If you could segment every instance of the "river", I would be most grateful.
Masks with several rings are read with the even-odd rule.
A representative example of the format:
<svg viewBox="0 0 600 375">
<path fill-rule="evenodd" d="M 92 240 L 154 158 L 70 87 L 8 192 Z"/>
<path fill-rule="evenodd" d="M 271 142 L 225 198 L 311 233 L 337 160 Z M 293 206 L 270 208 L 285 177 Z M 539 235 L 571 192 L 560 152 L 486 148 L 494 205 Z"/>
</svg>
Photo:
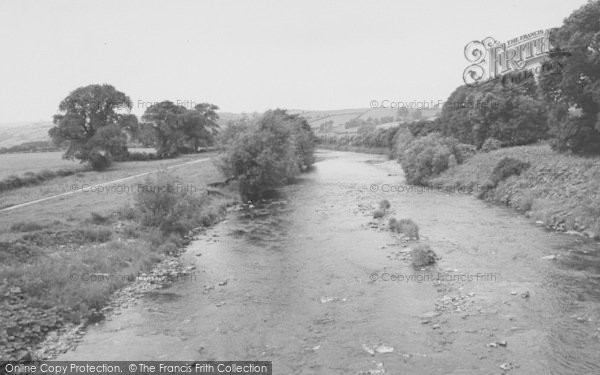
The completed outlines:
<svg viewBox="0 0 600 375">
<path fill-rule="evenodd" d="M 548 232 L 530 220 L 505 208 L 489 205 L 471 196 L 431 191 L 405 190 L 401 167 L 382 156 L 328 151 L 320 153 L 314 170 L 280 191 L 282 196 L 270 202 L 244 207 L 229 214 L 227 220 L 199 235 L 180 259 L 196 268 L 194 277 L 148 295 L 110 320 L 92 327 L 76 350 L 62 355 L 60 360 L 272 360 L 275 374 L 483 374 L 491 373 L 542 374 L 600 374 L 600 256 L 598 244 L 577 236 Z M 420 227 L 420 242 L 429 244 L 441 259 L 436 266 L 417 271 L 411 267 L 406 253 L 415 242 L 402 242 L 371 216 L 381 199 L 390 200 L 392 217 L 413 219 Z M 559 255 L 555 260 L 541 259 L 550 255 Z"/>
</svg>

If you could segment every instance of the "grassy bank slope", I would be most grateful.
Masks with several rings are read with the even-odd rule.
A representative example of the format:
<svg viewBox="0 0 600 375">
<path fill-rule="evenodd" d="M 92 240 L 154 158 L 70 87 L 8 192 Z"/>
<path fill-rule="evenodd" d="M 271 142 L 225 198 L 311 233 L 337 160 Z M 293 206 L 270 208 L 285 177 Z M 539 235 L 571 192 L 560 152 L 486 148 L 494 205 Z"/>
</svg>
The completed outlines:
<svg viewBox="0 0 600 375">
<path fill-rule="evenodd" d="M 485 194 L 485 199 L 512 207 L 556 230 L 564 231 L 575 230 L 593 238 L 600 238 L 600 158 L 586 158 L 556 153 L 546 145 L 534 145 L 500 149 L 487 153 L 478 153 L 464 163 L 451 168 L 429 182 L 431 186 L 449 188 L 469 188 L 481 194 L 481 189 L 489 180 L 493 170 L 502 158 L 509 157 L 531 163 L 530 168 L 517 176 L 512 176 L 502 181 L 493 189 Z"/>
<path fill-rule="evenodd" d="M 109 184 L 104 189 L 71 195 L 2 213 L 0 217 L 0 295 L 5 296 L 0 302 L 0 359 L 21 359 L 49 332 L 62 329 L 67 323 L 77 323 L 100 318 L 100 311 L 109 301 L 112 293 L 134 280 L 138 274 L 149 272 L 153 265 L 177 253 L 186 240 L 182 233 L 170 231 L 166 233 L 145 224 L 142 214 L 135 206 L 140 183 L 142 187 L 163 189 L 167 186 L 161 182 L 146 183 L 146 177 Z M 198 206 L 190 206 L 181 217 L 195 227 L 208 226 L 223 217 L 225 206 L 236 199 L 237 194 L 227 189 L 207 192 L 207 184 L 224 179 L 211 160 L 172 169 L 168 172 L 180 181 L 180 189 L 200 198 Z M 43 185 L 14 190 L 2 195 L 2 201 L 16 204 L 54 194 L 72 185 L 93 184 L 142 173 L 206 157 L 195 155 L 166 161 L 118 163 L 107 172 L 87 172 L 50 181 Z"/>
</svg>

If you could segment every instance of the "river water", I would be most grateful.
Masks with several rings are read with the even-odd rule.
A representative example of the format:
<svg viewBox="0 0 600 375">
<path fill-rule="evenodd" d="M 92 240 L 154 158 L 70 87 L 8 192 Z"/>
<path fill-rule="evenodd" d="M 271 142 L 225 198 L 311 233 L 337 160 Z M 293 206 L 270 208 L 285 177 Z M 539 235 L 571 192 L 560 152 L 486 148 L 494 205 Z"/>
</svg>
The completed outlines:
<svg viewBox="0 0 600 375">
<path fill-rule="evenodd" d="M 275 374 L 497 374 L 600 374 L 600 256 L 598 244 L 577 236 L 547 232 L 526 218 L 504 208 L 492 206 L 467 195 L 405 189 L 400 166 L 380 156 L 338 152 L 321 152 L 314 170 L 283 190 L 279 199 L 229 212 L 228 219 L 200 235 L 189 247 L 181 261 L 196 266 L 195 277 L 150 294 L 110 320 L 91 328 L 78 348 L 61 356 L 60 360 L 272 360 Z M 437 265 L 420 271 L 411 268 L 406 252 L 415 244 L 395 237 L 371 216 L 381 198 L 390 200 L 392 217 L 413 219 L 420 227 L 420 242 L 429 244 L 440 257 Z M 559 255 L 554 261 L 541 258 L 549 255 Z"/>
</svg>

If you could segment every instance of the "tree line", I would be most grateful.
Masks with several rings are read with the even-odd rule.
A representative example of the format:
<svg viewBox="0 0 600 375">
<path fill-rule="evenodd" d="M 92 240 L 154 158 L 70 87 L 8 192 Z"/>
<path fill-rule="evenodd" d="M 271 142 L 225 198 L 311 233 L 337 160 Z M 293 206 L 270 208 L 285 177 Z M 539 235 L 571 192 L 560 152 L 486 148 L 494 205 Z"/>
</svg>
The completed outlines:
<svg viewBox="0 0 600 375">
<path fill-rule="evenodd" d="M 75 159 L 88 164 L 95 170 L 104 170 L 114 161 L 121 161 L 131 159 L 144 159 L 144 155 L 131 155 L 127 148 L 128 141 L 136 141 L 146 146 L 156 148 L 158 158 L 174 157 L 181 153 L 197 152 L 200 147 L 213 145 L 219 128 L 218 124 L 217 105 L 202 103 L 191 109 L 166 101 L 154 104 L 147 108 L 140 122 L 136 116 L 130 113 L 132 103 L 129 97 L 108 84 L 94 84 L 78 88 L 69 94 L 59 105 L 59 113 L 54 116 L 53 121 L 55 126 L 50 129 L 49 134 L 55 145 L 66 148 L 64 158 Z"/>
</svg>

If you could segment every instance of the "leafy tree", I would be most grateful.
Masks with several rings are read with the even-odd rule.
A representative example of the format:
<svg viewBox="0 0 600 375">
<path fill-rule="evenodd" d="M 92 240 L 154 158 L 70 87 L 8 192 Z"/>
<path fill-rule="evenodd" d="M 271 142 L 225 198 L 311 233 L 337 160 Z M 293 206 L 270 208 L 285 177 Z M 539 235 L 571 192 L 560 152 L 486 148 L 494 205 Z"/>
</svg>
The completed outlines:
<svg viewBox="0 0 600 375">
<path fill-rule="evenodd" d="M 231 124 L 224 130 L 228 136 L 224 144 L 225 149 L 218 165 L 227 177 L 237 179 L 239 183 L 240 193 L 244 199 L 257 199 L 263 196 L 268 191 L 289 182 L 303 169 L 307 169 L 313 163 L 313 135 L 307 121 L 298 115 L 291 115 L 280 109 L 265 112 L 262 116 L 252 119 L 244 119 L 242 123 Z"/>
<path fill-rule="evenodd" d="M 90 163 L 93 168 L 97 170 L 104 169 L 109 166 L 114 158 L 122 158 L 127 154 L 126 137 L 123 130 L 134 125 L 138 120 L 132 115 L 121 111 L 131 109 L 131 102 L 128 96 L 107 84 L 101 85 L 95 84 L 76 89 L 67 96 L 59 105 L 60 113 L 54 116 L 54 127 L 49 130 L 49 134 L 55 144 L 68 146 L 63 157 Z"/>
<path fill-rule="evenodd" d="M 149 106 L 141 118 L 150 125 L 154 129 L 155 145 L 159 157 L 173 157 L 188 150 L 197 152 L 199 147 L 204 146 L 212 145 L 218 132 L 219 127 L 217 123 L 218 116 L 216 112 L 218 107 L 214 105 L 206 103 L 198 104 L 193 110 L 189 110 L 183 106 L 175 104 L 169 101 L 165 101 Z"/>
<path fill-rule="evenodd" d="M 412 122 L 407 124 L 408 128 L 413 136 L 417 137 L 424 136 L 430 133 L 435 132 L 440 132 L 442 129 L 442 123 L 438 118 L 433 120 L 424 120 Z"/>
<path fill-rule="evenodd" d="M 505 145 L 511 146 L 529 144 L 548 137 L 547 119 L 545 103 L 538 96 L 537 92 L 538 88 L 533 73 L 527 71 L 518 73 L 519 80 L 511 80 L 509 75 L 505 76 L 506 80 L 481 87 L 479 91 L 471 95 L 472 108 L 469 113 L 471 122 L 474 126 L 472 130 L 472 144 L 480 147 L 489 136 L 495 138 Z"/>
<path fill-rule="evenodd" d="M 550 118 L 551 134 L 557 138 L 553 145 L 560 151 L 570 150 L 577 153 L 590 154 L 600 154 L 600 21 L 600 1 L 593 1 L 576 10 L 564 21 L 563 25 L 551 34 L 551 44 L 559 50 L 550 54 L 551 60 L 545 63 L 540 80 L 540 85 L 551 107 Z"/>
<path fill-rule="evenodd" d="M 186 141 L 196 153 L 200 147 L 204 146 L 204 147 L 212 145 L 218 132 L 219 126 L 217 123 L 219 117 L 216 111 L 219 108 L 215 105 L 207 103 L 202 103 L 195 106 L 194 110 L 188 110 L 183 115 L 182 126 L 182 130 L 186 138 Z"/>
<path fill-rule="evenodd" d="M 401 156 L 402 167 L 405 173 L 406 179 L 409 184 L 422 185 L 426 185 L 431 178 L 436 176 L 454 164 L 463 162 L 458 142 L 455 138 L 441 136 L 439 133 L 432 133 L 423 137 L 417 138 L 409 144 L 407 148 Z"/>
<path fill-rule="evenodd" d="M 452 136 L 464 143 L 468 143 L 480 147 L 488 137 L 499 139 L 506 146 L 522 145 L 532 143 L 547 137 L 548 130 L 546 116 L 547 109 L 544 102 L 538 97 L 536 80 L 531 72 L 520 72 L 513 74 L 508 74 L 501 80 L 492 81 L 476 87 L 468 86 L 461 86 L 453 92 L 444 106 L 440 119 L 442 126 L 442 133 L 446 136 Z"/>
<path fill-rule="evenodd" d="M 164 101 L 152 105 L 147 108 L 142 117 L 142 120 L 149 123 L 153 126 L 155 134 L 155 146 L 159 157 L 164 158 L 173 157 L 179 154 L 181 146 L 185 140 L 185 135 L 183 131 L 183 126 L 182 117 L 188 111 L 185 107 L 176 105 L 172 102 L 168 101 Z"/>
</svg>

